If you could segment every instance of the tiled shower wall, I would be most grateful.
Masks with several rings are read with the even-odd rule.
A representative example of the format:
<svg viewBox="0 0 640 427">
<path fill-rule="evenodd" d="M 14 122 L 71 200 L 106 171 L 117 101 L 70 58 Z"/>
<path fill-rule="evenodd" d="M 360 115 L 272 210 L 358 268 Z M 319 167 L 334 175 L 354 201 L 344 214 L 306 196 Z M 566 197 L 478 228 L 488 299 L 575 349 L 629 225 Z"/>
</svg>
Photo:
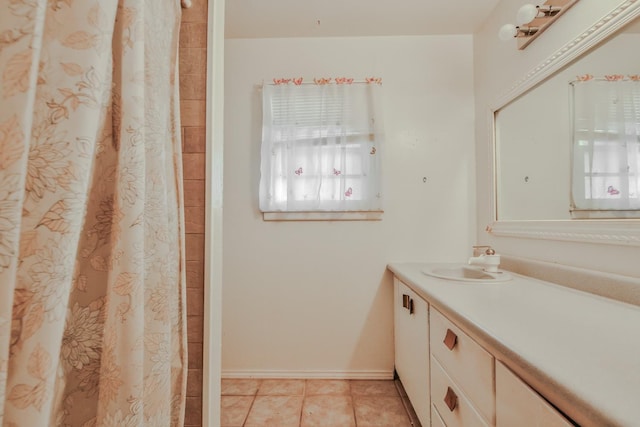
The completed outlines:
<svg viewBox="0 0 640 427">
<path fill-rule="evenodd" d="M 183 9 L 179 54 L 180 94 L 183 150 L 184 194 L 186 233 L 187 315 L 188 350 L 189 354 L 188 365 L 189 369 L 187 391 L 185 426 L 192 427 L 202 425 L 202 361 L 204 286 L 204 240 L 205 184 L 206 96 L 207 20 L 207 0 L 194 0 L 191 9 Z"/>
</svg>

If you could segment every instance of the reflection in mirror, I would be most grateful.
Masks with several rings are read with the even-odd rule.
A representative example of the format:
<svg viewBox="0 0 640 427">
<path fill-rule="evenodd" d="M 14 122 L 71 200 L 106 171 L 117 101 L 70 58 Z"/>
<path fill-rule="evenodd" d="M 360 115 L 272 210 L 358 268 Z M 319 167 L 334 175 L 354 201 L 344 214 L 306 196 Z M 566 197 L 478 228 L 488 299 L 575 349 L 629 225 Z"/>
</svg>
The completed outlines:
<svg viewBox="0 0 640 427">
<path fill-rule="evenodd" d="M 572 140 L 572 150 L 571 213 L 573 218 L 615 218 L 640 216 L 640 195 L 638 191 L 640 186 L 640 74 L 634 74 L 611 74 L 603 76 L 583 75 L 571 82 Z"/>
<path fill-rule="evenodd" d="M 572 107 L 573 92 L 571 82 L 575 82 L 579 76 L 589 75 L 604 78 L 608 75 L 634 76 L 640 74 L 640 56 L 636 54 L 640 39 L 640 18 L 636 18 L 619 32 L 549 78 L 495 112 L 496 186 L 497 221 L 528 220 L 565 220 L 581 217 L 630 217 L 629 211 L 621 212 L 609 207 L 604 215 L 594 210 L 585 215 L 584 202 L 579 210 L 572 207 L 572 173 L 573 113 L 579 111 Z M 582 194 L 585 194 L 585 175 L 582 169 L 582 175 L 577 175 L 573 181 L 582 180 Z M 634 138 L 638 138 L 639 124 L 637 119 L 634 128 Z M 640 166 L 627 163 L 630 172 Z M 608 194 L 605 198 L 616 199 L 615 194 Z M 597 202 L 588 209 L 599 208 Z M 633 156 L 629 156 L 629 161 L 634 161 Z"/>
</svg>

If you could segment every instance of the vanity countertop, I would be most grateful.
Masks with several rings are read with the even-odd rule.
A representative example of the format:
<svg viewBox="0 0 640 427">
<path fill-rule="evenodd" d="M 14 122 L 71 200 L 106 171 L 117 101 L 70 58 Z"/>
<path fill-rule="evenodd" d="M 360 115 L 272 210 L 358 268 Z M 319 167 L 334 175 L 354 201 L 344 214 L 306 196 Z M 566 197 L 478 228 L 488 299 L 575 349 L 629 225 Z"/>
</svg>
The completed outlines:
<svg viewBox="0 0 640 427">
<path fill-rule="evenodd" d="M 513 273 L 513 280 L 497 283 L 462 283 L 426 276 L 422 271 L 429 263 L 391 263 L 388 267 L 396 276 L 437 309 L 468 332 L 472 337 L 569 417 L 582 426 L 640 426 L 640 307 Z"/>
</svg>

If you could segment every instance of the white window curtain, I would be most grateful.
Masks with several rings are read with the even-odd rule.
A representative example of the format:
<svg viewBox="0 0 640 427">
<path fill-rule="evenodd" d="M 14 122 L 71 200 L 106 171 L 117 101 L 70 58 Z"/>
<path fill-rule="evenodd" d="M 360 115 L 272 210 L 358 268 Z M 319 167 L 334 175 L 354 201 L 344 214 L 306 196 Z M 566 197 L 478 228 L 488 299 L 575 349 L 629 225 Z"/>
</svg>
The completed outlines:
<svg viewBox="0 0 640 427">
<path fill-rule="evenodd" d="M 381 85 L 373 83 L 354 83 L 350 84 L 287 84 L 265 85 L 263 89 L 263 115 L 260 194 L 260 209 L 264 212 L 362 211 L 382 211 L 381 158 L 383 136 L 381 105 Z"/>
<path fill-rule="evenodd" d="M 572 216 L 577 217 L 640 217 L 640 136 L 640 82 L 637 76 L 626 76 L 618 75 L 595 78 L 587 75 L 583 80 L 572 83 L 574 120 L 574 134 L 572 172 Z"/>
</svg>

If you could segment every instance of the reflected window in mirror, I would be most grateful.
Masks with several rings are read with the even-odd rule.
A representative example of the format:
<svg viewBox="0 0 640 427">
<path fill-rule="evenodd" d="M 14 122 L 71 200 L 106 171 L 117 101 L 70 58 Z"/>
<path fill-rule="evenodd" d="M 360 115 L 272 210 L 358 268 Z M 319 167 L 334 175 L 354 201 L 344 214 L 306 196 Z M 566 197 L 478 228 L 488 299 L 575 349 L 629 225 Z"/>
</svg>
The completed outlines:
<svg viewBox="0 0 640 427">
<path fill-rule="evenodd" d="M 573 116 L 573 137 L 571 214 L 573 218 L 601 218 L 640 217 L 640 75 L 611 74 L 600 77 L 584 74 L 570 84 Z"/>
<path fill-rule="evenodd" d="M 630 76 L 640 75 L 640 57 L 635 52 L 640 42 L 640 17 L 636 17 L 622 28 L 539 83 L 494 110 L 495 169 L 496 175 L 496 220 L 501 221 L 546 221 L 599 218 L 640 218 L 640 206 L 628 202 L 633 199 L 638 204 L 638 151 L 637 136 L 626 138 L 626 159 L 622 154 L 623 146 L 611 144 L 610 134 L 605 145 L 602 138 L 589 138 L 574 131 L 573 115 L 576 104 L 589 109 L 591 100 L 574 101 L 571 83 L 588 73 L 594 76 L 593 81 L 611 74 L 622 74 L 627 81 L 614 83 L 633 84 L 640 89 L 640 82 L 630 82 Z M 604 185 L 603 175 L 594 176 L 594 160 L 598 169 L 616 174 L 618 181 Z M 636 109 L 635 118 L 628 121 L 635 132 L 638 128 L 637 112 L 640 108 L 639 95 L 632 102 Z M 599 202 L 586 205 L 585 200 L 604 200 L 608 205 L 601 212 Z M 623 177 L 635 174 L 635 180 L 622 185 Z M 617 157 L 603 156 L 614 151 L 618 152 Z M 574 156 L 581 156 L 581 164 L 574 160 Z M 601 191 L 610 191 L 603 199 Z M 578 141 L 573 151 L 574 137 Z M 584 155 L 589 156 L 585 165 Z M 609 127 L 597 125 L 609 131 Z M 584 180 L 592 180 L 588 185 Z"/>
</svg>

